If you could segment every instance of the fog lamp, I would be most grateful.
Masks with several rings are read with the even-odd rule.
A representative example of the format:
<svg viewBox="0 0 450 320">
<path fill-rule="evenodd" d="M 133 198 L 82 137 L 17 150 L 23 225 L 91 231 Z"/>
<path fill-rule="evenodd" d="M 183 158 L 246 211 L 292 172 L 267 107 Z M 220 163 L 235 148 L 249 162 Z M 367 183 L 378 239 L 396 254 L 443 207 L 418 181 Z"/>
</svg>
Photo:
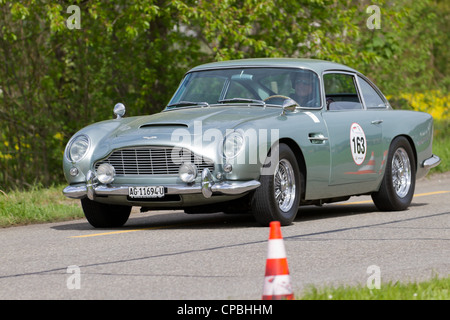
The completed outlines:
<svg viewBox="0 0 450 320">
<path fill-rule="evenodd" d="M 194 164 L 190 163 L 184 163 L 180 166 L 179 171 L 179 175 L 182 181 L 188 183 L 190 183 L 194 181 L 197 175 L 197 168 Z"/>
<path fill-rule="evenodd" d="M 111 165 L 107 163 L 103 163 L 98 167 L 96 171 L 97 173 L 97 177 L 100 182 L 104 184 L 108 184 L 112 182 L 113 182 L 115 175 L 115 168 Z"/>
<path fill-rule="evenodd" d="M 78 175 L 79 171 L 76 167 L 71 167 L 69 171 L 70 175 L 74 177 Z"/>
</svg>

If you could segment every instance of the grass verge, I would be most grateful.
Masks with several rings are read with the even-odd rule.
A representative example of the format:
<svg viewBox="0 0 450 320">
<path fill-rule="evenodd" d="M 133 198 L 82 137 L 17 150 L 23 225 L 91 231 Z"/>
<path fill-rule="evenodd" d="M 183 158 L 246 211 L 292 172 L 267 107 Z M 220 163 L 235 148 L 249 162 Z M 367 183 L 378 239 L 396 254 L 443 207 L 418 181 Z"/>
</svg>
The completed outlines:
<svg viewBox="0 0 450 320">
<path fill-rule="evenodd" d="M 61 221 L 81 218 L 84 216 L 78 201 L 68 199 L 62 195 L 62 186 L 55 186 L 50 188 L 36 187 L 28 191 L 12 191 L 6 193 L 0 190 L 0 227 L 6 227 L 36 223 Z"/>
<path fill-rule="evenodd" d="M 450 300 L 450 277 L 442 278 L 435 277 L 430 280 L 422 282 L 406 283 L 394 282 L 396 283 L 381 283 L 380 289 L 369 289 L 365 286 L 361 285 L 353 287 L 343 286 L 332 288 L 329 287 L 321 288 L 310 287 L 306 289 L 302 296 L 297 298 L 303 300 Z"/>
</svg>

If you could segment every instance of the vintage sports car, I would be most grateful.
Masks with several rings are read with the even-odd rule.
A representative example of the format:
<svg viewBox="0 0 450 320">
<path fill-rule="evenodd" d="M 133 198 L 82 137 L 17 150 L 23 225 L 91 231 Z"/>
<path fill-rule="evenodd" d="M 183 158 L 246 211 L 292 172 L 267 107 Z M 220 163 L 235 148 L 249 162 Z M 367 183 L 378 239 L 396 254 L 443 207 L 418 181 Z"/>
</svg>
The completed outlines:
<svg viewBox="0 0 450 320">
<path fill-rule="evenodd" d="M 113 108 L 117 118 L 87 126 L 75 134 L 66 145 L 63 162 L 64 172 L 69 185 L 62 192 L 69 198 L 80 199 L 87 220 L 95 227 L 115 227 L 123 225 L 129 217 L 132 206 L 140 206 L 141 210 L 182 209 L 187 213 L 233 212 L 252 212 L 259 224 L 266 225 L 275 219 L 288 226 L 296 216 L 300 205 L 315 205 L 346 200 L 353 195 L 370 195 L 379 210 L 404 210 L 409 206 L 413 197 L 416 179 L 424 177 L 430 169 L 440 163 L 440 158 L 432 153 L 433 120 L 429 114 L 411 111 L 393 110 L 385 97 L 371 81 L 356 70 L 340 64 L 325 61 L 305 59 L 249 59 L 212 63 L 199 66 L 187 72 L 175 94 L 162 112 L 148 116 L 124 117 L 125 107 L 120 102 Z"/>
</svg>

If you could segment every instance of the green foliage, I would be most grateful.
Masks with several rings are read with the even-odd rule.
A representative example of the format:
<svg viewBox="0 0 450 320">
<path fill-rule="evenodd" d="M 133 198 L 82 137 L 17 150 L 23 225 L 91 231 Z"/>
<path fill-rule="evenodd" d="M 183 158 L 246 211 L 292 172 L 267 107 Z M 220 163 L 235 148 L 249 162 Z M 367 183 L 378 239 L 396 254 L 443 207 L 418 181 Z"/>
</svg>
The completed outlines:
<svg viewBox="0 0 450 320">
<path fill-rule="evenodd" d="M 186 0 L 70 1 L 0 1 L 0 186 L 4 188 L 29 186 L 37 181 L 45 185 L 63 182 L 61 162 L 64 146 L 72 134 L 85 125 L 112 117 L 112 106 L 119 101 L 127 105 L 128 115 L 150 114 L 163 110 L 187 69 L 203 62 L 254 57 L 301 57 L 325 59 L 346 64 L 370 76 L 386 94 L 394 95 L 401 91 L 448 90 L 449 80 L 448 72 L 449 2 L 442 0 L 421 0 L 379 1 L 375 4 L 380 8 L 381 29 L 369 29 L 366 23 L 371 14 L 365 10 L 373 1 L 335 0 Z M 67 11 L 69 4 L 80 7 L 81 29 L 69 29 L 66 24 L 72 13 Z"/>
</svg>

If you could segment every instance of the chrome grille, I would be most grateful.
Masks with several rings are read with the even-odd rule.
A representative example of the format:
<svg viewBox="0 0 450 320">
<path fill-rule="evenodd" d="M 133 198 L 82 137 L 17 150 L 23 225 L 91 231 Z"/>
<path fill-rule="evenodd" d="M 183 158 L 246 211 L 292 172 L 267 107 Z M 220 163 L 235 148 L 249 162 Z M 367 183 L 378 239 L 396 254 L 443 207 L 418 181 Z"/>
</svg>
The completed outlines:
<svg viewBox="0 0 450 320">
<path fill-rule="evenodd" d="M 109 163 L 116 169 L 116 175 L 128 176 L 129 175 L 177 175 L 181 163 L 188 162 L 195 164 L 198 169 L 199 176 L 205 167 L 213 172 L 214 165 L 211 160 L 197 155 L 185 148 L 169 147 L 159 147 L 153 146 L 151 147 L 125 148 L 116 150 L 110 154 L 107 158 L 97 162 L 95 165 L 96 170 L 100 164 Z"/>
</svg>

